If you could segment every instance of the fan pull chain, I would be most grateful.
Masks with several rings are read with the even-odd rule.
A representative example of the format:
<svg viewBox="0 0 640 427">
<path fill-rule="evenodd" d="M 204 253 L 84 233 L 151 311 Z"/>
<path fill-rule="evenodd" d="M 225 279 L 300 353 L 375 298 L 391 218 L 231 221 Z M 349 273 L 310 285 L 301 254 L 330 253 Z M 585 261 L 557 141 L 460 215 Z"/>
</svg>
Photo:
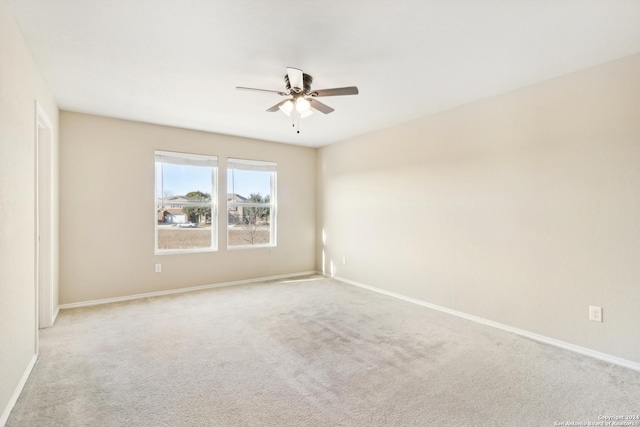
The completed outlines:
<svg viewBox="0 0 640 427">
<path fill-rule="evenodd" d="M 297 111 L 292 112 L 293 126 L 296 130 L 296 134 L 300 134 L 300 125 L 301 117 L 299 113 L 297 113 Z"/>
</svg>

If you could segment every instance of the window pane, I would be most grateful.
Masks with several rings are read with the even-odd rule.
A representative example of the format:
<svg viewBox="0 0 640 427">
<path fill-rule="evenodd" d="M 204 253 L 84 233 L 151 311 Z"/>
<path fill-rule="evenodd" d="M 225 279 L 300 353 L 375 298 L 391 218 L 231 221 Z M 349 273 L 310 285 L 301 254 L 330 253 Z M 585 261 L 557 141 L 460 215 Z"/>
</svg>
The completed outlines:
<svg viewBox="0 0 640 427">
<path fill-rule="evenodd" d="M 271 215 L 271 211 L 269 207 L 256 207 L 236 206 L 237 210 L 229 212 L 228 246 L 256 245 L 262 245 L 271 243 L 271 228 L 270 223 Z"/>
<path fill-rule="evenodd" d="M 230 168 L 228 171 L 228 194 L 238 196 L 234 198 L 235 202 L 240 203 L 250 201 L 263 201 L 265 197 L 270 197 L 271 191 L 271 172 L 239 170 Z M 262 197 L 259 200 L 258 196 Z"/>
<path fill-rule="evenodd" d="M 177 225 L 166 225 L 158 224 L 157 236 L 158 242 L 158 249 L 163 250 L 191 249 L 208 248 L 212 246 L 211 224 L 205 226 L 199 225 L 194 228 L 184 228 Z"/>
<path fill-rule="evenodd" d="M 214 186 L 216 157 L 210 156 L 202 156 L 179 153 L 156 152 L 156 238 L 158 251 L 201 249 L 215 249 L 216 244 L 215 239 L 215 201 L 212 197 Z"/>
<path fill-rule="evenodd" d="M 270 162 L 229 159 L 227 175 L 228 235 L 228 246 L 275 245 L 274 229 L 275 219 L 275 191 L 276 163 Z"/>
<path fill-rule="evenodd" d="M 185 165 L 180 165 L 164 163 L 160 163 L 162 178 L 161 185 L 164 197 L 177 196 L 185 196 L 193 192 L 198 192 L 206 194 L 211 198 L 212 178 L 212 167 Z"/>
</svg>

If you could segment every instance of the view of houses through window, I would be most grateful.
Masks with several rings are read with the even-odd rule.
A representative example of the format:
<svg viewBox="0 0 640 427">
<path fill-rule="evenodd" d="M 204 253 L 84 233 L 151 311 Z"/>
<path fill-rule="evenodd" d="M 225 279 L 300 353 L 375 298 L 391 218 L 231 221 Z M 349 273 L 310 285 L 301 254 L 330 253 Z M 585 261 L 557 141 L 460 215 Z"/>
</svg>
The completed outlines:
<svg viewBox="0 0 640 427">
<path fill-rule="evenodd" d="M 156 151 L 155 157 L 156 179 L 156 253 L 181 251 L 216 250 L 217 246 L 217 204 L 215 195 L 217 172 L 217 157 L 191 154 Z"/>
<path fill-rule="evenodd" d="M 160 151 L 155 151 L 156 233 L 156 253 L 165 253 L 199 251 L 213 251 L 217 249 L 217 173 L 218 166 L 217 157 L 201 155 Z M 227 168 L 227 229 L 228 247 L 236 247 L 275 246 L 275 205 L 276 171 L 277 165 L 271 162 L 237 159 L 228 159 Z"/>
</svg>

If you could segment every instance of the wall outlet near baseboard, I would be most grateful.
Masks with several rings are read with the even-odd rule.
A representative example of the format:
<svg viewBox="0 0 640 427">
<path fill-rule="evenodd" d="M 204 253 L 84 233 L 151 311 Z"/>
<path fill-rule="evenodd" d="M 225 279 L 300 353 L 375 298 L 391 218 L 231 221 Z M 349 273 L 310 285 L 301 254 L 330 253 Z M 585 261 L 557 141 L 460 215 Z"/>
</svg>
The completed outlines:
<svg viewBox="0 0 640 427">
<path fill-rule="evenodd" d="M 342 258 L 342 264 L 345 265 L 347 264 L 347 259 L 344 255 Z"/>
<path fill-rule="evenodd" d="M 602 322 L 602 307 L 594 306 L 589 306 L 589 320 L 595 321 L 598 322 Z"/>
<path fill-rule="evenodd" d="M 162 268 L 161 264 L 155 264 L 155 272 L 157 273 L 161 273 L 162 269 Z"/>
</svg>

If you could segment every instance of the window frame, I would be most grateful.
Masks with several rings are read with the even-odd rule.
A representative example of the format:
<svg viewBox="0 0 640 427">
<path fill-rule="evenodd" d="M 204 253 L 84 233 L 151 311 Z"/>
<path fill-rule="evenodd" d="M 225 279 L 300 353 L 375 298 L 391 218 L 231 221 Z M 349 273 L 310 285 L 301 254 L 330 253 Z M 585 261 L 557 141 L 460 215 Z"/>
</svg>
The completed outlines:
<svg viewBox="0 0 640 427">
<path fill-rule="evenodd" d="M 249 170 L 260 171 L 262 168 L 271 170 L 262 170 L 270 173 L 270 192 L 269 196 L 270 200 L 268 203 L 250 202 L 236 202 L 228 197 L 235 193 L 229 193 L 229 181 L 226 189 L 227 195 L 226 200 L 227 204 L 226 208 L 227 250 L 233 251 L 260 248 L 273 248 L 277 247 L 277 162 L 260 160 L 235 158 L 227 158 L 226 170 L 227 176 L 227 182 L 233 169 L 232 165 L 243 165 L 246 167 L 241 170 Z M 269 243 L 256 244 L 230 245 L 229 232 L 229 211 L 234 208 L 237 213 L 239 207 L 269 208 L 269 235 L 270 239 Z M 252 165 L 256 169 L 251 169 Z"/>
<path fill-rule="evenodd" d="M 218 186 L 219 160 L 218 156 L 207 154 L 202 154 L 170 151 L 164 150 L 154 150 L 154 255 L 169 255 L 195 253 L 218 252 L 218 216 L 219 212 L 218 205 Z M 211 209 L 211 228 L 210 232 L 211 242 L 211 246 L 202 248 L 166 249 L 159 249 L 158 244 L 158 207 L 161 206 L 165 207 L 169 205 L 173 208 L 176 204 L 182 207 L 188 206 L 193 207 L 206 207 Z M 183 203 L 179 202 L 171 201 L 164 195 L 164 188 L 160 189 L 162 197 L 158 198 L 158 178 L 157 165 L 159 157 L 178 159 L 188 162 L 193 161 L 195 166 L 198 161 L 213 163 L 209 166 L 211 169 L 211 196 L 209 202 L 193 201 Z M 159 176 L 163 176 L 163 171 L 161 171 Z"/>
</svg>

